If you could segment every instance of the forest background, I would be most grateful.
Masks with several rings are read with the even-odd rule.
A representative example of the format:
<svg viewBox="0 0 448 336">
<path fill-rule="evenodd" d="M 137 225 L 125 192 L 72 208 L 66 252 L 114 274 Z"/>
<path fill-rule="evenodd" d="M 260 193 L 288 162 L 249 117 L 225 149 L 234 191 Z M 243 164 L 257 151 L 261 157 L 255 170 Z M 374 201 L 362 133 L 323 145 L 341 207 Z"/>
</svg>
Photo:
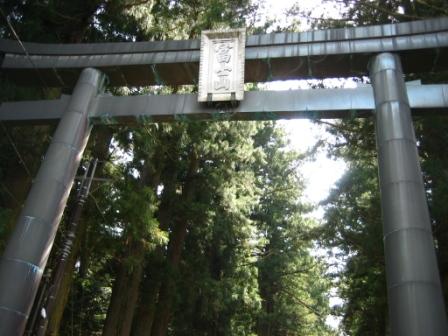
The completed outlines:
<svg viewBox="0 0 448 336">
<path fill-rule="evenodd" d="M 45 329 L 47 335 L 261 335 L 388 335 L 388 322 L 374 130 L 372 119 L 349 119 L 337 121 L 314 120 L 325 129 L 309 152 L 292 151 L 282 125 L 277 122 L 182 122 L 139 125 L 133 128 L 102 125 L 94 128 L 78 175 L 83 176 L 91 161 L 98 160 L 96 175 L 84 207 L 76 191 L 82 187 L 78 179 L 67 207 L 28 326 L 28 335 L 34 335 Z M 314 16 L 299 1 L 286 11 L 281 21 L 262 19 L 264 1 L 236 0 L 107 0 L 1 1 L 0 37 L 25 41 L 72 43 L 118 41 L 151 41 L 197 38 L 202 30 L 246 26 L 250 35 L 270 31 L 299 31 L 306 21 L 311 28 L 341 27 L 406 21 L 448 15 L 448 5 L 445 0 L 328 0 L 344 10 L 336 17 Z M 0 129 L 0 251 L 4 248 L 55 126 L 13 126 L 2 123 Z M 448 142 L 448 125 L 444 117 L 415 118 L 415 126 L 444 292 L 448 299 L 448 159 L 444 152 Z M 303 199 L 305 184 L 301 171 L 305 161 L 314 159 L 317 151 L 325 151 L 329 157 L 345 160 L 346 171 L 323 203 L 323 220 L 312 219 L 313 206 Z M 18 87 L 1 77 L 0 101 L 9 101 L 57 97 L 66 91 L 47 87 L 33 88 Z M 108 92 L 117 95 L 157 94 L 194 92 L 195 86 L 170 87 L 162 85 L 156 87 L 108 88 Z M 447 82 L 447 74 L 432 74 L 419 78 L 425 83 Z M 339 328 L 328 324 L 330 315 L 340 318 Z M 310 87 L 326 86 L 322 80 L 307 82 Z M 330 305 L 330 298 L 335 295 L 340 298 L 340 305 Z M 367 82 L 365 76 L 350 81 Z M 251 85 L 251 89 L 262 89 L 263 85 Z M 63 252 L 68 245 L 71 251 L 67 256 Z"/>
</svg>

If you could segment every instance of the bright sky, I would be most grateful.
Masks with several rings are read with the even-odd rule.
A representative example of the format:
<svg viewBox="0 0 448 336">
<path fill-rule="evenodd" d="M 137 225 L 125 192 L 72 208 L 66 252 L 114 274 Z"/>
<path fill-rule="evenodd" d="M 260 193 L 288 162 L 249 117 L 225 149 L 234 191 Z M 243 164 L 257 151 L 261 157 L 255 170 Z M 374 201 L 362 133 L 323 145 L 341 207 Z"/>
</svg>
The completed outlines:
<svg viewBox="0 0 448 336">
<path fill-rule="evenodd" d="M 341 160 L 334 160 L 327 157 L 325 151 L 320 151 L 315 157 L 313 161 L 308 161 L 300 167 L 300 173 L 304 177 L 306 182 L 305 199 L 316 205 L 327 197 L 331 189 L 344 172 L 346 168 L 345 162 Z M 336 18 L 340 17 L 342 10 L 342 6 L 332 1 L 318 0 L 264 0 L 265 4 L 263 16 L 267 19 L 276 19 L 277 23 L 275 26 L 288 26 L 294 20 L 285 18 L 285 11 L 298 2 L 300 6 L 300 9 L 310 13 L 310 17 L 320 17 L 323 15 L 327 17 Z M 324 131 L 323 127 L 308 120 L 286 120 L 280 122 L 286 131 L 290 140 L 291 147 L 302 153 L 314 146 L 319 139 L 326 139 L 331 142 L 331 135 Z M 266 84 L 266 88 L 272 90 L 306 89 L 307 85 L 305 81 L 284 81 Z M 335 316 L 328 316 L 326 322 L 337 330 L 340 323 L 340 318 Z M 330 300 L 330 305 L 337 305 L 343 302 L 337 295 L 336 288 L 333 288 Z M 301 30 L 310 30 L 310 22 L 305 18 L 299 17 Z M 318 220 L 322 219 L 324 213 L 322 207 L 318 207 L 311 216 Z M 342 84 L 338 84 L 346 87 L 355 87 L 355 83 L 349 81 Z M 325 255 L 325 251 L 316 250 L 315 255 Z M 333 263 L 335 260 L 328 261 Z M 338 85 L 334 83 L 329 85 Z"/>
<path fill-rule="evenodd" d="M 305 198 L 315 204 L 318 203 L 327 197 L 331 188 L 344 172 L 346 166 L 343 161 L 337 161 L 327 158 L 326 154 L 322 151 L 317 154 L 315 161 L 308 162 L 301 167 L 301 173 L 307 182 L 307 187 L 305 191 Z M 334 18 L 340 17 L 342 9 L 340 3 L 324 0 L 261 0 L 264 4 L 264 9 L 261 14 L 261 21 L 272 19 L 276 19 L 276 26 L 288 26 L 294 18 L 287 19 L 285 15 L 286 11 L 297 3 L 299 3 L 299 9 L 310 13 L 310 17 L 319 17 L 324 16 Z M 323 128 L 308 120 L 289 120 L 281 122 L 288 134 L 292 147 L 301 152 L 306 151 L 315 144 L 318 139 L 330 136 L 323 131 Z M 307 88 L 307 84 L 303 81 L 288 81 L 284 82 L 276 82 L 268 84 L 266 88 L 272 90 L 284 90 L 302 88 Z M 310 29 L 310 22 L 304 17 L 299 17 L 301 30 L 306 30 Z M 314 214 L 317 219 L 321 219 L 323 214 L 322 209 L 318 209 Z M 350 83 L 343 85 L 346 87 L 354 87 L 354 83 Z"/>
<path fill-rule="evenodd" d="M 300 21 L 301 30 L 306 30 L 310 29 L 310 23 L 307 19 L 318 18 L 322 16 L 329 18 L 339 18 L 344 7 L 343 3 L 330 0 L 252 0 L 257 3 L 261 2 L 264 3 L 264 11 L 261 12 L 261 19 L 277 19 L 280 26 L 288 26 L 292 22 L 292 18 L 287 18 L 286 19 L 285 12 L 297 3 L 299 4 L 299 9 L 304 12 L 310 14 L 309 17 L 297 17 L 293 18 Z"/>
</svg>

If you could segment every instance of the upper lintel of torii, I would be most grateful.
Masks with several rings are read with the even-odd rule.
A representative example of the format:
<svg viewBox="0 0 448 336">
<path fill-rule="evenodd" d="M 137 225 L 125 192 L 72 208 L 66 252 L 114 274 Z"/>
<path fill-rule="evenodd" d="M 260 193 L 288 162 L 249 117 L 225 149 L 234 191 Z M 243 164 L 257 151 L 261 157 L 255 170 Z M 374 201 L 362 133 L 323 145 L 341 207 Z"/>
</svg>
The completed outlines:
<svg viewBox="0 0 448 336">
<path fill-rule="evenodd" d="M 248 36 L 245 42 L 244 82 L 264 82 L 268 81 L 304 78 L 356 77 L 368 74 L 367 66 L 371 56 L 381 52 L 394 52 L 401 56 L 404 73 L 424 73 L 448 70 L 448 17 L 384 25 L 311 31 L 300 33 L 277 33 Z M 200 40 L 79 44 L 48 44 L 24 43 L 28 56 L 16 41 L 0 40 L 0 53 L 2 57 L 1 70 L 4 75 L 21 85 L 42 85 L 43 80 L 48 87 L 73 87 L 81 70 L 88 67 L 96 68 L 105 73 L 113 86 L 171 85 L 198 84 L 200 49 Z M 36 76 L 36 68 L 40 75 Z"/>
</svg>

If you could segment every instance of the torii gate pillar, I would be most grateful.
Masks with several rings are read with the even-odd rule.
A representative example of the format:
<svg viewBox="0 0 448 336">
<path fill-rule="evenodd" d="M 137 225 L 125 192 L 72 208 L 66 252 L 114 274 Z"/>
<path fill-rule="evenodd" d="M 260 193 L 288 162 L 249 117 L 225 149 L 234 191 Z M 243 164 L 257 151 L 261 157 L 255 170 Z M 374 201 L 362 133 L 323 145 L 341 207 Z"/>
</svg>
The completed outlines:
<svg viewBox="0 0 448 336">
<path fill-rule="evenodd" d="M 383 230 L 390 323 L 393 336 L 441 336 L 448 335 L 447 321 L 433 240 L 429 214 L 419 161 L 408 99 L 399 56 L 388 53 L 382 53 L 373 58 L 370 68 L 370 75 L 374 91 L 376 111 L 376 127 L 383 224 Z"/>
<path fill-rule="evenodd" d="M 104 77 L 98 70 L 88 68 L 83 70 L 74 89 L 71 99 L 62 117 L 36 177 L 34 181 L 13 233 L 10 239 L 0 262 L 0 336 L 22 335 L 48 258 L 53 244 L 55 235 L 67 201 L 81 157 L 87 142 L 91 128 L 88 120 L 89 110 L 93 99 L 97 94 Z"/>
</svg>

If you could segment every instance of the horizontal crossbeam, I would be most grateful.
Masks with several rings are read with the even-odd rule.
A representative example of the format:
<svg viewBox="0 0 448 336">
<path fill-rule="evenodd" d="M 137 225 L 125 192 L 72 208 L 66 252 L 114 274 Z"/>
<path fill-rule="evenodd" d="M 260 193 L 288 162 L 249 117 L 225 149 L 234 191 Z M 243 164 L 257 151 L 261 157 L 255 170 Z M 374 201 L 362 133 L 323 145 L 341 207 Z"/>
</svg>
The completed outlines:
<svg viewBox="0 0 448 336">
<path fill-rule="evenodd" d="M 367 63 L 372 54 L 388 51 L 402 54 L 404 73 L 419 73 L 448 70 L 448 17 L 428 20 L 364 27 L 332 29 L 299 33 L 275 33 L 248 37 L 246 47 L 245 82 L 258 82 L 302 78 L 314 78 L 345 77 L 367 75 Z M 63 87 L 73 86 L 83 68 L 92 67 L 99 69 L 109 77 L 111 86 L 132 86 L 162 84 L 172 85 L 189 84 L 196 84 L 198 80 L 199 50 L 201 44 L 198 40 L 121 43 L 71 44 L 47 44 L 25 43 L 29 56 L 28 57 L 15 41 L 0 40 L 0 53 L 4 54 L 1 68 L 3 73 L 12 80 L 24 85 L 41 85 L 43 80 L 48 86 Z"/>
<path fill-rule="evenodd" d="M 178 120 L 259 120 L 301 118 L 323 118 L 327 119 L 353 117 L 365 117 L 371 115 L 371 111 L 375 108 L 372 88 L 368 85 L 352 89 L 319 89 L 276 91 L 254 91 L 245 93 L 245 99 L 238 105 L 233 105 L 229 103 L 211 104 L 197 103 L 197 94 L 171 95 L 113 96 L 101 95 L 94 102 L 90 118 L 94 123 L 105 124 L 131 124 L 149 122 L 160 122 Z M 22 123 L 50 123 L 60 118 L 71 96 L 63 95 L 59 100 L 52 100 L 3 103 L 0 107 L 0 120 L 5 122 Z M 441 109 L 448 107 L 448 85 L 421 85 L 407 84 L 410 106 L 418 113 L 435 113 Z"/>
</svg>

